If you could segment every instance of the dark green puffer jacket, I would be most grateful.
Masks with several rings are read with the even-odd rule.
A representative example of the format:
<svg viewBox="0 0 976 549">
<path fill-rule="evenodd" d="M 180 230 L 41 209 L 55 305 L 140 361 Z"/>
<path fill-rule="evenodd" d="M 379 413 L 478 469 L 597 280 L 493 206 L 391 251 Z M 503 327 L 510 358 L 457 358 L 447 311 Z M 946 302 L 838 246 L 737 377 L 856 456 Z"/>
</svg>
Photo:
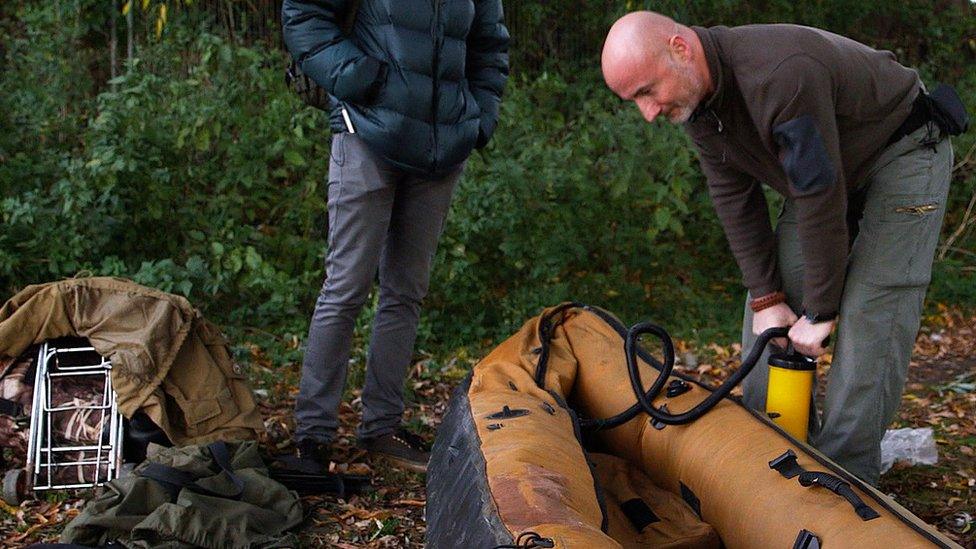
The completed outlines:
<svg viewBox="0 0 976 549">
<path fill-rule="evenodd" d="M 503 23 L 502 0 L 361 0 L 350 35 L 344 35 L 341 28 L 355 0 L 284 0 L 282 10 L 284 41 L 300 68 L 331 95 L 334 107 L 330 118 L 333 131 L 348 131 L 341 112 L 345 108 L 354 129 L 372 151 L 399 168 L 418 175 L 435 176 L 445 174 L 465 160 L 474 148 L 486 145 L 497 124 L 498 108 L 508 74 L 508 32 Z"/>
</svg>

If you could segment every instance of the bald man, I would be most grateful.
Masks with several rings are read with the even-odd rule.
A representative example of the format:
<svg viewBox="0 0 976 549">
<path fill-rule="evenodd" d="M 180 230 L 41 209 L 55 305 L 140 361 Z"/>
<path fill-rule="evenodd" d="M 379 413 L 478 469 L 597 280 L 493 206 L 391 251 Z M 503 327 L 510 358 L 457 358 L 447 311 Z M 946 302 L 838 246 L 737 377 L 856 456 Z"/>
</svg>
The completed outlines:
<svg viewBox="0 0 976 549">
<path fill-rule="evenodd" d="M 945 208 L 952 158 L 946 127 L 914 71 L 897 63 L 893 55 L 822 30 L 786 24 L 734 27 L 688 27 L 653 12 L 634 12 L 614 23 L 601 55 L 603 72 L 608 87 L 624 100 L 633 101 L 648 122 L 661 118 L 683 126 L 697 147 L 710 194 L 748 290 L 743 326 L 743 356 L 751 349 L 757 334 L 770 327 L 790 327 L 789 337 L 795 348 L 809 357 L 825 353 L 824 342 L 840 320 L 821 416 L 812 413 L 811 443 L 851 472 L 876 485 L 880 472 L 880 441 L 899 404 Z M 751 407 L 763 411 L 768 373 L 765 356 L 744 383 L 744 402 Z M 786 198 L 773 231 L 762 183 Z"/>
</svg>

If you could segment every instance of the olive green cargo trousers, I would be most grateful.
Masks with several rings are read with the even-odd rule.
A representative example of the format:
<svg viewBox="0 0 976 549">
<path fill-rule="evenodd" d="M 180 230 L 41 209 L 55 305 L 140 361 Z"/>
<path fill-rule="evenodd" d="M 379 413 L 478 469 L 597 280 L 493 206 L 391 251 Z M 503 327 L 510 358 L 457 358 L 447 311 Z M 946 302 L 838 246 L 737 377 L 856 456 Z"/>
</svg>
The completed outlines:
<svg viewBox="0 0 976 549">
<path fill-rule="evenodd" d="M 826 394 L 818 413 L 811 413 L 810 443 L 856 476 L 874 485 L 880 477 L 880 440 L 899 407 L 914 342 L 919 329 L 924 296 L 931 277 L 932 262 L 945 212 L 953 155 L 948 137 L 932 144 L 930 137 L 938 128 L 923 127 L 887 147 L 872 167 L 859 192 L 866 193 L 863 214 L 848 259 L 847 276 L 840 306 L 831 366 L 827 378 Z M 800 315 L 804 266 L 794 205 L 787 200 L 776 227 L 778 263 L 788 304 Z M 744 403 L 754 409 L 764 411 L 768 378 L 768 350 L 743 382 Z M 753 315 L 746 300 L 742 334 L 742 356 L 746 356 L 757 338 L 752 332 Z"/>
</svg>

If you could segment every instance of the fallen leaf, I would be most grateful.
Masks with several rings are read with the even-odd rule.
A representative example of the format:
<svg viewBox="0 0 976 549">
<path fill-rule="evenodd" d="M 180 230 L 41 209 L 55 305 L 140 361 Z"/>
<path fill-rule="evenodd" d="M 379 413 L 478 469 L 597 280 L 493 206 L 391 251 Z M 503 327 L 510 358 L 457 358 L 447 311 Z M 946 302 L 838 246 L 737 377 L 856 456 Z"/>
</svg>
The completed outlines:
<svg viewBox="0 0 976 549">
<path fill-rule="evenodd" d="M 398 500 L 393 503 L 394 505 L 411 506 L 415 506 L 422 507 L 426 505 L 426 501 L 420 500 Z"/>
</svg>

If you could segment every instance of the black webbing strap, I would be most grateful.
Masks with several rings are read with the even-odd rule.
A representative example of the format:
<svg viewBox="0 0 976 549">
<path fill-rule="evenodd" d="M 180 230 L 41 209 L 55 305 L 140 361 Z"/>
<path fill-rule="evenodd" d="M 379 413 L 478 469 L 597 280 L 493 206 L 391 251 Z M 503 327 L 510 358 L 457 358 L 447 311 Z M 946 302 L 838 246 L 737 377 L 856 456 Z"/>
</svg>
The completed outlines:
<svg viewBox="0 0 976 549">
<path fill-rule="evenodd" d="M 820 549 L 820 540 L 814 533 L 802 528 L 797 537 L 793 546 L 793 549 Z"/>
<path fill-rule="evenodd" d="M 648 506 L 641 498 L 634 498 L 620 504 L 621 509 L 635 528 L 637 532 L 641 532 L 645 527 L 653 523 L 661 520 Z"/>
<path fill-rule="evenodd" d="M 865 521 L 880 517 L 880 515 L 860 498 L 846 481 L 830 473 L 822 471 L 808 471 L 798 465 L 796 454 L 789 448 L 785 453 L 769 462 L 769 467 L 788 479 L 799 476 L 798 482 L 805 487 L 817 485 L 828 489 L 846 499 L 853 507 L 858 516 Z"/>
<path fill-rule="evenodd" d="M 569 302 L 558 305 L 540 318 L 538 328 L 538 337 L 540 342 L 539 353 L 535 376 L 536 385 L 544 389 L 546 374 L 551 343 L 555 330 L 560 324 L 566 320 L 565 311 L 571 308 L 585 306 L 575 302 Z M 561 315 L 554 322 L 553 319 L 557 315 Z"/>
<path fill-rule="evenodd" d="M 326 471 L 316 473 L 300 470 L 273 466 L 268 469 L 269 477 L 301 495 L 314 495 L 333 494 L 345 500 L 349 495 L 361 493 L 366 490 L 370 485 L 368 477 L 363 475 L 342 475 L 330 473 Z"/>
<path fill-rule="evenodd" d="M 682 482 L 679 481 L 681 496 L 684 500 L 700 519 L 702 518 L 701 505 L 700 500 L 692 490 Z"/>
<path fill-rule="evenodd" d="M 23 406 L 19 403 L 15 401 L 4 398 L 0 398 L 0 414 L 6 415 L 14 417 L 18 417 L 23 415 Z"/>
<path fill-rule="evenodd" d="M 229 450 L 223 441 L 218 441 L 208 445 L 208 449 L 221 470 L 231 481 L 235 488 L 233 492 L 227 494 L 212 491 L 197 484 L 198 477 L 191 473 L 158 463 L 150 463 L 136 473 L 141 476 L 158 482 L 170 493 L 171 499 L 175 500 L 182 489 L 187 489 L 199 494 L 228 499 L 239 500 L 243 494 L 244 482 L 234 471 L 230 462 Z"/>
<path fill-rule="evenodd" d="M 857 515 L 864 521 L 871 520 L 880 516 L 875 510 L 870 507 L 854 492 L 849 483 L 834 475 L 823 471 L 808 471 L 800 474 L 798 479 L 800 484 L 806 487 L 817 485 L 822 486 L 843 497 L 853 506 Z"/>
<path fill-rule="evenodd" d="M 111 541 L 104 545 L 92 546 L 70 543 L 48 543 L 40 542 L 28 546 L 24 549 L 125 549 L 125 546 L 115 541 Z"/>
</svg>

